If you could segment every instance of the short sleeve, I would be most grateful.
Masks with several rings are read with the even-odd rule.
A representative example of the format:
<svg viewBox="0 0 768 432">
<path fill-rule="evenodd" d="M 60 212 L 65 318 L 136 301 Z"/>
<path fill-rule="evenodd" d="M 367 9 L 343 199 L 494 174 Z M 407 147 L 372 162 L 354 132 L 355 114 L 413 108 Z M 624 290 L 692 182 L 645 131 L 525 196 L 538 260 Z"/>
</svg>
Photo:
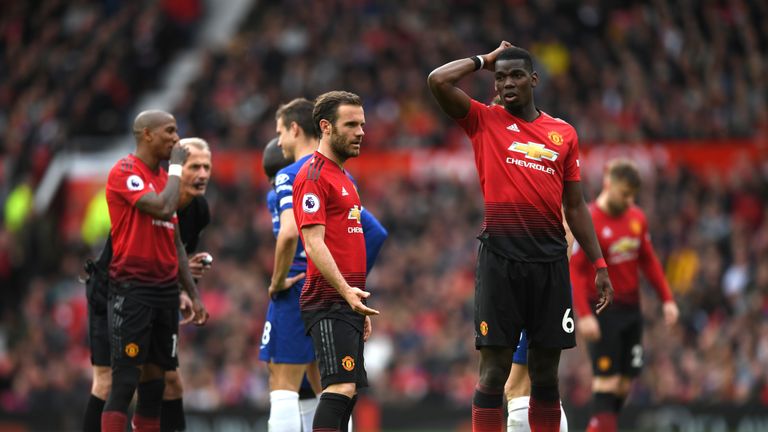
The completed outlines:
<svg viewBox="0 0 768 432">
<path fill-rule="evenodd" d="M 306 226 L 315 225 L 326 225 L 326 215 L 327 197 L 326 188 L 323 187 L 322 178 L 315 181 L 311 180 L 305 180 L 298 184 L 294 185 L 294 189 L 293 198 L 297 203 L 294 213 L 298 228 L 300 229 Z"/>
<path fill-rule="evenodd" d="M 135 167 L 133 163 L 129 161 L 125 162 L 121 161 L 110 171 L 107 184 L 107 190 L 108 194 L 122 198 L 132 206 L 143 196 L 148 193 L 154 191 L 149 186 L 148 182 L 143 173 Z"/>
<path fill-rule="evenodd" d="M 284 169 L 279 171 L 275 178 L 275 191 L 277 195 L 277 200 L 278 214 L 279 214 L 288 209 L 293 209 L 293 186 L 295 178 L 295 174 L 290 173 Z"/>
<path fill-rule="evenodd" d="M 469 111 L 465 117 L 460 119 L 454 120 L 464 129 L 468 136 L 472 137 L 480 130 L 481 118 L 484 111 L 488 109 L 488 107 L 477 100 L 471 99 Z"/>
<path fill-rule="evenodd" d="M 567 155 L 564 166 L 565 170 L 564 181 L 580 181 L 580 169 L 579 152 L 578 137 L 574 130 L 573 135 L 573 143 Z"/>
</svg>

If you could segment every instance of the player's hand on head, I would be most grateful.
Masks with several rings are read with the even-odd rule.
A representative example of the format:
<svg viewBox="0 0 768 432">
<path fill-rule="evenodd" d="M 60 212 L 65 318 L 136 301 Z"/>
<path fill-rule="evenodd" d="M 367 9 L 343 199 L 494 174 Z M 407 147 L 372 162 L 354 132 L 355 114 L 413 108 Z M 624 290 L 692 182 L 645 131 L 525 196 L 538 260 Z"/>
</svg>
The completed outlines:
<svg viewBox="0 0 768 432">
<path fill-rule="evenodd" d="M 343 296 L 353 310 L 358 313 L 364 315 L 378 315 L 380 311 L 367 307 L 362 300 L 369 297 L 370 293 L 362 290 L 356 287 L 349 287 L 344 291 Z"/>
<path fill-rule="evenodd" d="M 188 262 L 189 266 L 190 272 L 194 278 L 198 279 L 202 278 L 207 271 L 212 267 L 213 259 L 209 253 L 205 252 L 200 252 L 190 257 Z"/>
<path fill-rule="evenodd" d="M 179 296 L 180 300 L 180 310 L 182 318 L 178 324 L 183 325 L 189 324 L 195 317 L 193 306 L 193 302 L 185 291 L 181 291 Z"/>
<path fill-rule="evenodd" d="M 183 165 L 186 161 L 189 154 L 189 151 L 187 147 L 181 145 L 177 142 L 172 149 L 169 164 L 176 164 Z"/>
<path fill-rule="evenodd" d="M 370 337 L 372 333 L 372 321 L 370 317 L 371 316 L 365 316 L 364 324 L 363 335 L 364 342 L 367 342 Z"/>
<path fill-rule="evenodd" d="M 506 41 L 502 41 L 499 46 L 493 52 L 489 53 L 484 56 L 484 64 L 483 68 L 492 71 L 494 70 L 495 62 L 499 54 L 504 50 L 513 46 L 510 42 Z"/>
<path fill-rule="evenodd" d="M 577 332 L 586 340 L 592 342 L 599 340 L 601 337 L 601 333 L 599 323 L 594 315 L 591 314 L 586 316 L 578 318 L 577 323 Z"/>
<path fill-rule="evenodd" d="M 596 306 L 596 313 L 599 314 L 613 301 L 614 292 L 608 273 L 607 269 L 599 269 L 596 273 L 595 285 L 599 296 L 598 302 Z"/>
<path fill-rule="evenodd" d="M 671 326 L 677 323 L 679 316 L 679 310 L 674 300 L 671 300 L 663 303 L 662 309 L 664 317 L 665 325 Z"/>
</svg>

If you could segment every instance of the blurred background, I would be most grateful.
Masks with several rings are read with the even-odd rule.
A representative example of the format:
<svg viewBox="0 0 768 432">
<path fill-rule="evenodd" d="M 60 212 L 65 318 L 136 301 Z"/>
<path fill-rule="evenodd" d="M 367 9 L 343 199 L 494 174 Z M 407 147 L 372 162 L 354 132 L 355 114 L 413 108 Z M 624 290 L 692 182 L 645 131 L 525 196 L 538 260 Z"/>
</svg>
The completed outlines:
<svg viewBox="0 0 768 432">
<path fill-rule="evenodd" d="M 474 267 L 482 205 L 468 138 L 439 109 L 426 88 L 427 73 L 448 61 L 492 51 L 503 38 L 532 51 L 541 80 L 535 95 L 538 107 L 575 125 L 580 137 L 583 183 L 587 201 L 597 196 L 606 159 L 628 155 L 640 165 L 644 183 L 638 201 L 648 215 L 653 241 L 681 309 L 680 324 L 669 330 L 660 320 L 660 304 L 651 290 L 644 293 L 646 365 L 619 423 L 623 430 L 672 431 L 768 431 L 768 3 L 763 1 L 695 0 L 614 1 L 602 0 L 477 1 L 467 0 L 220 0 L 0 0 L 0 350 L 0 431 L 77 430 L 91 384 L 84 285 L 78 282 L 84 260 L 97 255 L 110 228 L 103 189 L 110 166 L 135 147 L 129 129 L 136 112 L 151 107 L 174 113 L 182 137 L 203 136 L 213 148 L 213 180 L 207 194 L 214 221 L 203 234 L 201 250 L 209 251 L 217 261 L 199 285 L 212 319 L 205 328 L 183 327 L 180 356 L 190 431 L 265 431 L 268 400 L 267 370 L 257 359 L 275 245 L 264 200 L 268 186 L 261 169 L 260 150 L 274 135 L 274 113 L 278 105 L 298 96 L 312 98 L 331 89 L 345 89 L 363 96 L 367 122 L 361 157 L 348 164 L 361 186 L 362 202 L 391 232 L 367 285 L 373 293 L 369 304 L 383 312 L 374 322 L 374 337 L 366 346 L 366 361 L 372 385 L 356 408 L 357 431 L 469 431 L 470 405 L 478 367 L 472 332 Z M 561 392 L 573 431 L 586 428 L 592 372 L 582 345 L 565 353 L 561 365 Z M 480 72 L 461 83 L 473 98 L 489 102 L 493 96 L 491 73 Z"/>
</svg>

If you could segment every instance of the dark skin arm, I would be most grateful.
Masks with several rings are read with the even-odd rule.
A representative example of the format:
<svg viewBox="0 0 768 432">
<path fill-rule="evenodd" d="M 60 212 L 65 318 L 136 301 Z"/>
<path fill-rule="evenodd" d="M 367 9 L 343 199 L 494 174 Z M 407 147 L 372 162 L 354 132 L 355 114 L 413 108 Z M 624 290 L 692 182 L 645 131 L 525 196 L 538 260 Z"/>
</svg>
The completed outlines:
<svg viewBox="0 0 768 432">
<path fill-rule="evenodd" d="M 590 261 L 594 262 L 603 256 L 595 232 L 591 216 L 584 200 L 580 181 L 569 181 L 564 184 L 563 200 L 564 212 L 566 220 L 574 237 Z M 612 302 L 614 293 L 608 274 L 607 268 L 597 269 L 595 282 L 599 299 L 597 304 L 596 313 L 600 313 Z"/>
<path fill-rule="evenodd" d="M 201 300 L 195 283 L 190 271 L 187 254 L 180 236 L 180 232 L 178 224 L 175 225 L 175 241 L 179 265 L 178 276 L 182 289 L 188 294 L 193 304 L 192 308 L 194 313 L 193 323 L 197 325 L 204 325 L 208 318 L 208 314 Z"/>
<path fill-rule="evenodd" d="M 466 58 L 453 61 L 437 68 L 431 72 L 428 78 L 428 83 L 430 90 L 443 111 L 451 117 L 457 119 L 466 117 L 469 111 L 471 98 L 456 85 L 461 79 L 475 71 L 475 62 L 470 58 Z M 502 41 L 499 47 L 490 53 L 482 56 L 484 59 L 484 69 L 493 71 L 496 59 L 499 53 L 503 50 L 512 46 L 512 44 L 506 41 Z"/>
<path fill-rule="evenodd" d="M 145 194 L 136 202 L 136 206 L 139 210 L 152 216 L 157 219 L 168 221 L 173 217 L 178 205 L 180 189 L 180 177 L 176 176 L 169 176 L 165 187 L 161 193 L 150 192 Z M 172 150 L 170 160 L 170 164 L 176 164 L 183 165 L 189 153 L 187 149 L 177 143 Z"/>
</svg>

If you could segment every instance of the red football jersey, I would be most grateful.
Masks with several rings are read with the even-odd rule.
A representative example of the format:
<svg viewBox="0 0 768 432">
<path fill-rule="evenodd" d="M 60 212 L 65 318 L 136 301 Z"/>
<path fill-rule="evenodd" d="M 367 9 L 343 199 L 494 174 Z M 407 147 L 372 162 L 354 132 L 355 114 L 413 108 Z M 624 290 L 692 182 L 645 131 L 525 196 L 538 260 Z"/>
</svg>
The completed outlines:
<svg viewBox="0 0 768 432">
<path fill-rule="evenodd" d="M 514 116 L 499 105 L 488 106 L 472 99 L 468 116 L 457 121 L 471 139 L 480 183 L 485 201 L 485 216 L 480 238 L 494 251 L 516 261 L 543 262 L 553 261 L 565 256 L 567 247 L 561 212 L 564 181 L 580 181 L 577 134 L 572 126 L 541 111 L 539 117 L 529 122 Z"/>
<path fill-rule="evenodd" d="M 160 193 L 165 187 L 168 176 L 163 167 L 154 172 L 142 161 L 133 155 L 129 155 L 115 164 L 109 173 L 106 191 L 106 196 L 110 214 L 113 255 L 109 269 L 110 278 L 119 281 L 129 281 L 145 285 L 167 286 L 176 282 L 178 270 L 178 261 L 175 240 L 175 226 L 177 219 L 175 213 L 171 221 L 158 220 L 140 210 L 134 205 L 142 196 L 150 192 Z"/>
<path fill-rule="evenodd" d="M 313 156 L 300 170 L 295 179 L 293 189 L 294 216 L 303 244 L 304 240 L 301 229 L 307 226 L 320 224 L 325 226 L 325 242 L 341 274 L 350 285 L 365 290 L 366 268 L 366 254 L 364 233 L 361 222 L 362 205 L 355 186 L 342 168 L 319 152 L 315 152 Z M 300 306 L 302 311 L 329 309 L 334 304 L 347 304 L 330 283 L 324 278 L 315 265 L 312 259 L 308 256 L 307 274 L 300 298 Z"/>
<path fill-rule="evenodd" d="M 609 276 L 614 289 L 614 303 L 639 307 L 639 270 L 642 269 L 647 278 L 663 301 L 671 300 L 672 296 L 658 259 L 654 253 L 647 227 L 646 217 L 639 207 L 631 206 L 622 215 L 612 216 L 599 208 L 596 204 L 592 203 L 589 207 L 602 253 L 607 263 Z M 596 303 L 595 272 L 594 267 L 578 244 L 574 244 L 574 249 L 570 263 L 571 282 L 573 286 L 574 304 L 578 317 L 593 313 L 590 304 Z"/>
</svg>

